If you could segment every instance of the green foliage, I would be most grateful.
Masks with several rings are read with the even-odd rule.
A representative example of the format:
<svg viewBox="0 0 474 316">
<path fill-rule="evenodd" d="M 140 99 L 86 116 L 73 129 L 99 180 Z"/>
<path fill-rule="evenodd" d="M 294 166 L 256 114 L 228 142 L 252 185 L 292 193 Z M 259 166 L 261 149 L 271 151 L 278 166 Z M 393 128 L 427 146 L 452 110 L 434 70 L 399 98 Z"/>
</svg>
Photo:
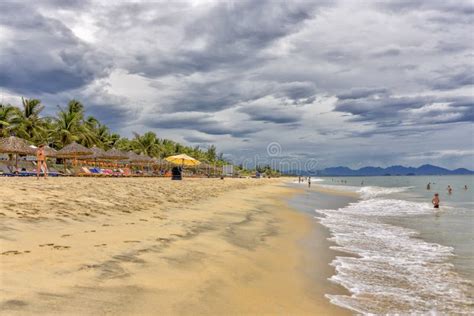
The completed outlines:
<svg viewBox="0 0 474 316">
<path fill-rule="evenodd" d="M 85 106 L 80 102 L 76 100 L 69 101 L 66 107 L 60 107 L 55 117 L 45 117 L 40 115 L 44 108 L 39 99 L 22 99 L 22 106 L 18 107 L 8 104 L 0 104 L 0 137 L 5 137 L 13 135 L 23 138 L 37 145 L 45 142 L 54 148 L 59 149 L 73 142 L 77 142 L 87 147 L 97 146 L 107 151 L 114 147 L 121 150 L 128 151 L 132 150 L 136 153 L 161 158 L 177 154 L 185 153 L 201 161 L 220 166 L 226 164 L 222 154 L 218 154 L 216 148 L 213 144 L 204 150 L 196 146 L 186 146 L 168 139 L 161 139 L 153 132 L 146 132 L 142 135 L 135 133 L 132 139 L 125 138 L 116 133 L 111 132 L 109 128 L 94 117 L 85 115 Z"/>
</svg>

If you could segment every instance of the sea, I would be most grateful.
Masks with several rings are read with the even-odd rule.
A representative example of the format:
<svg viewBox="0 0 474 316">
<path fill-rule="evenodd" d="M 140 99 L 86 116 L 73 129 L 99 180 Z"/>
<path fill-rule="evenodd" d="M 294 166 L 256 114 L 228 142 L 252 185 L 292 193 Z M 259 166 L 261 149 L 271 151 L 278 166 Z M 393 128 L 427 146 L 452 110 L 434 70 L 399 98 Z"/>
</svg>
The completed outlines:
<svg viewBox="0 0 474 316">
<path fill-rule="evenodd" d="M 381 177 L 336 177 L 312 178 L 313 187 L 355 193 L 359 198 L 335 207 L 329 207 L 315 203 L 318 207 L 313 210 L 316 220 L 329 229 L 333 248 L 344 255 L 337 256 L 331 264 L 335 267 L 335 273 L 329 280 L 346 288 L 351 295 L 326 295 L 332 303 L 362 314 L 474 314 L 474 176 L 385 176 Z M 434 209 L 431 201 L 434 193 L 438 193 L 440 198 L 440 209 Z M 448 184 L 453 189 L 450 195 L 447 189 Z"/>
</svg>

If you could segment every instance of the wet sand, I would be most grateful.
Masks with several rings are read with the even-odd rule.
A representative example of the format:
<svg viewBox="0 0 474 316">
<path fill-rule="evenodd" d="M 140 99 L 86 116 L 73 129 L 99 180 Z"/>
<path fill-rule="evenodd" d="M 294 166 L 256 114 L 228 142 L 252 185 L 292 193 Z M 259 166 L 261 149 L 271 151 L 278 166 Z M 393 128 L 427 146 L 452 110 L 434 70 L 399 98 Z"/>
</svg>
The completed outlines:
<svg viewBox="0 0 474 316">
<path fill-rule="evenodd" d="M 301 193 L 300 189 L 283 186 L 281 179 L 260 180 L 250 179 L 187 179 L 179 183 L 165 179 L 115 179 L 59 178 L 44 180 L 13 178 L 0 178 L 0 254 L 0 309 L 3 314 L 45 314 L 186 315 L 291 314 L 295 315 L 344 314 L 348 312 L 330 304 L 323 296 L 328 291 L 339 291 L 323 281 L 333 273 L 328 265 L 332 255 L 324 244 L 325 232 L 319 230 L 310 216 L 291 209 L 286 202 L 291 195 Z"/>
</svg>

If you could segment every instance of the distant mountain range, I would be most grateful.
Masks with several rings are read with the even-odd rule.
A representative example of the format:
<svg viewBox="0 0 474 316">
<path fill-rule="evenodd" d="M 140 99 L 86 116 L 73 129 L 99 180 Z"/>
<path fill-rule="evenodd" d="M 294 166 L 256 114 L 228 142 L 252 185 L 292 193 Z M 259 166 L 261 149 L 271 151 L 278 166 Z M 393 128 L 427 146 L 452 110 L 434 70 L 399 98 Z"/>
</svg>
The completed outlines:
<svg viewBox="0 0 474 316">
<path fill-rule="evenodd" d="M 406 167 L 398 165 L 385 168 L 377 167 L 365 167 L 355 170 L 345 167 L 332 167 L 317 171 L 315 175 L 324 176 L 386 176 L 409 175 L 473 175 L 474 171 L 463 168 L 459 168 L 454 170 L 451 170 L 429 164 L 425 164 L 417 168 L 413 167 Z M 305 172 L 301 172 L 295 171 L 290 174 L 302 174 L 306 175 L 311 173 Z M 311 174 L 315 174 L 313 171 Z"/>
</svg>

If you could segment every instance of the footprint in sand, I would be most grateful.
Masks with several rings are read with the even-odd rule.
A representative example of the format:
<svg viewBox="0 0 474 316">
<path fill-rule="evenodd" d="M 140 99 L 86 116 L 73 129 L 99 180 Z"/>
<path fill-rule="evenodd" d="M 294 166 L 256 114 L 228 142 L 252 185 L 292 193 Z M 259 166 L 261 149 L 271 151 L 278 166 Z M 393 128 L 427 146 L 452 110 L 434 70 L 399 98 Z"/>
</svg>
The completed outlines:
<svg viewBox="0 0 474 316">
<path fill-rule="evenodd" d="M 144 221 L 147 222 L 149 220 L 144 219 L 140 219 L 140 221 Z"/>
<path fill-rule="evenodd" d="M 126 243 L 139 243 L 142 241 L 134 240 L 127 240 L 122 242 Z"/>
<path fill-rule="evenodd" d="M 131 223 L 124 223 L 127 225 L 135 225 L 135 223 L 133 222 L 129 222 Z"/>
<path fill-rule="evenodd" d="M 102 224 L 103 227 L 109 226 L 113 226 L 112 225 L 108 224 Z"/>
<path fill-rule="evenodd" d="M 63 238 L 72 236 L 69 234 L 65 234 L 61 236 Z"/>
<path fill-rule="evenodd" d="M 72 247 L 68 246 L 65 246 L 57 245 L 53 247 L 53 249 L 60 250 L 68 249 Z"/>
<path fill-rule="evenodd" d="M 21 252 L 14 250 L 10 250 L 12 251 L 7 251 L 0 253 L 3 255 L 17 255 L 21 254 Z"/>
<path fill-rule="evenodd" d="M 104 243 L 105 244 L 99 244 L 93 246 L 95 247 L 104 247 L 108 245 Z"/>
<path fill-rule="evenodd" d="M 39 247 L 52 246 L 54 246 L 54 243 L 49 243 L 45 244 L 40 244 Z"/>
<path fill-rule="evenodd" d="M 97 231 L 95 230 L 92 230 L 88 231 L 84 231 L 84 233 L 93 233 Z"/>
</svg>

